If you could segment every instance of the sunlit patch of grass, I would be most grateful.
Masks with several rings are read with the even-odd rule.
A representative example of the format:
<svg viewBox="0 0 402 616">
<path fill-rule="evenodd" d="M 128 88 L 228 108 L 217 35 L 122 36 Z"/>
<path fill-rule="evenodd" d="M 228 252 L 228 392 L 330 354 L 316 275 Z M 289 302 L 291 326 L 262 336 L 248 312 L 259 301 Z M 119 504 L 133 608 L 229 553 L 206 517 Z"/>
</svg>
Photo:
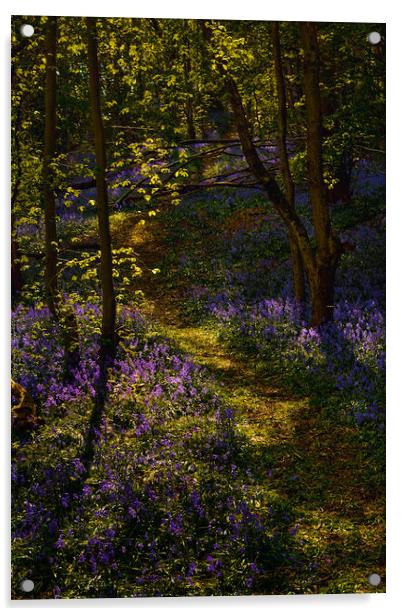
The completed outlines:
<svg viewBox="0 0 402 616">
<path fill-rule="evenodd" d="M 384 592 L 384 582 L 376 590 L 367 583 L 369 573 L 378 572 L 384 579 L 383 548 L 385 535 L 383 517 L 383 505 L 381 500 L 367 501 L 367 488 L 364 477 L 364 461 L 355 461 L 358 444 L 349 428 L 345 428 L 344 443 L 341 436 L 342 430 L 325 420 L 320 412 L 316 414 L 317 427 L 312 428 L 312 422 L 306 424 L 305 441 L 309 441 L 309 429 L 313 438 L 319 430 L 322 436 L 315 447 L 305 446 L 295 419 L 304 407 L 306 413 L 305 401 L 276 403 L 277 418 L 276 431 L 269 428 L 271 411 L 267 415 L 265 423 L 262 416 L 250 425 L 242 423 L 242 431 L 248 440 L 248 448 L 255 461 L 254 468 L 258 475 L 258 466 L 272 469 L 272 475 L 266 481 L 267 489 L 274 487 L 283 499 L 287 495 L 300 526 L 297 535 L 300 542 L 300 552 L 297 558 L 299 564 L 288 572 L 295 592 Z M 323 427 L 332 443 L 332 451 L 328 449 L 322 434 Z M 339 444 L 342 454 L 338 457 Z M 311 409 L 312 418 L 315 412 Z"/>
</svg>

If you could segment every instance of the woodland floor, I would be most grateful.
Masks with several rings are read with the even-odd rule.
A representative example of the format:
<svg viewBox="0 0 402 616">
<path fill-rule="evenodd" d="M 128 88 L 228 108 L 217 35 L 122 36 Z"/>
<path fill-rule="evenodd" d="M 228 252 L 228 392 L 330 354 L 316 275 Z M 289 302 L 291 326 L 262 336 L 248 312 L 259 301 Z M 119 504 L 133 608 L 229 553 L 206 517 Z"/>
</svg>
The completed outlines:
<svg viewBox="0 0 402 616">
<path fill-rule="evenodd" d="M 114 246 L 131 246 L 140 256 L 139 263 L 144 272 L 137 285 L 146 294 L 142 310 L 149 316 L 153 326 L 198 363 L 205 366 L 216 383 L 216 391 L 226 404 L 235 410 L 240 431 L 246 441 L 250 457 L 249 463 L 257 482 L 271 497 L 289 503 L 299 526 L 297 536 L 300 542 L 301 559 L 305 568 L 285 571 L 289 593 L 306 593 L 385 592 L 384 556 L 383 489 L 377 489 L 383 479 L 363 451 L 370 445 L 363 444 L 356 427 L 340 423 L 327 412 L 312 405 L 310 399 L 294 397 L 277 381 L 267 375 L 249 358 L 241 358 L 225 347 L 213 325 L 194 322 L 182 310 L 183 284 L 174 286 L 149 270 L 157 266 L 168 248 L 165 244 L 165 230 L 159 218 L 150 219 L 145 226 L 139 226 L 137 214 L 111 216 Z M 368 577 L 371 573 L 380 573 L 382 581 L 378 588 L 369 586 Z M 208 250 L 208 237 L 200 250 Z"/>
</svg>

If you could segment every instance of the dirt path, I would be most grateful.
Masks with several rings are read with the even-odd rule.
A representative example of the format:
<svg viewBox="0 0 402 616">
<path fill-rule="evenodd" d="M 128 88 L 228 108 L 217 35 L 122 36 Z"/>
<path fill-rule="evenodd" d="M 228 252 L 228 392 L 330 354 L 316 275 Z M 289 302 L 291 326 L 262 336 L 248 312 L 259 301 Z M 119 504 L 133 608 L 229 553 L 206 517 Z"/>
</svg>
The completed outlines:
<svg viewBox="0 0 402 616">
<path fill-rule="evenodd" d="M 384 503 L 377 497 L 378 483 L 370 488 L 370 470 L 353 426 L 340 425 L 319 408 L 313 408 L 307 399 L 296 398 L 256 369 L 251 359 L 244 361 L 229 351 L 220 341 L 218 332 L 214 327 L 187 322 L 181 314 L 181 289 L 168 287 L 161 278 L 150 271 L 157 266 L 165 251 L 163 226 L 154 218 L 142 226 L 134 215 L 128 215 L 122 220 L 111 221 L 115 244 L 133 247 L 140 256 L 139 264 L 145 269 L 138 286 L 144 291 L 146 300 L 143 309 L 166 337 L 173 341 L 181 351 L 192 356 L 195 362 L 205 366 L 216 383 L 216 391 L 228 406 L 235 410 L 240 431 L 246 440 L 256 485 L 265 489 L 270 496 L 290 503 L 297 522 L 302 566 L 301 571 L 290 567 L 288 573 L 290 586 L 294 592 L 306 593 L 321 592 L 384 592 L 384 583 L 377 589 L 368 586 L 367 580 L 369 573 L 378 572 L 384 579 L 384 531 L 383 519 Z"/>
</svg>

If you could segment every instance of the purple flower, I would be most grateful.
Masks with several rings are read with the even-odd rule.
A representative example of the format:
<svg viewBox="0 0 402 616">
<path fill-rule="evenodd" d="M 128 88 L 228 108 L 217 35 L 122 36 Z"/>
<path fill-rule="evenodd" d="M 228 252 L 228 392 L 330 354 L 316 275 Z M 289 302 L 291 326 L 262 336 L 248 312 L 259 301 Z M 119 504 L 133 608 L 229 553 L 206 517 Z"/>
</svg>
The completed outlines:
<svg viewBox="0 0 402 616">
<path fill-rule="evenodd" d="M 55 599 L 61 599 L 61 588 L 60 590 L 59 586 L 54 586 L 53 591 L 54 600 Z"/>
<path fill-rule="evenodd" d="M 181 514 L 179 514 L 174 517 L 169 516 L 169 530 L 172 534 L 176 536 L 180 536 L 182 534 L 183 530 L 183 518 Z"/>
</svg>

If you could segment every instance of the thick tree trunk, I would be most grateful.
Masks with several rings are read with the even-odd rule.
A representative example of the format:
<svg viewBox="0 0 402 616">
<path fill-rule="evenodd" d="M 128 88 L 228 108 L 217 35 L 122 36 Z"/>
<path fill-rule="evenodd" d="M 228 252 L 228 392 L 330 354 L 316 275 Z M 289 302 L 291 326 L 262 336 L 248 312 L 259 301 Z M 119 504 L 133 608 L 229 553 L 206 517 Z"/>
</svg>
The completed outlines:
<svg viewBox="0 0 402 616">
<path fill-rule="evenodd" d="M 325 187 L 323 179 L 322 140 L 322 123 L 319 81 L 319 63 L 317 38 L 315 24 L 307 22 L 300 25 L 302 45 L 304 53 L 304 82 L 307 118 L 307 165 L 309 192 L 318 253 L 325 255 L 329 254 L 329 241 L 331 234 L 331 227 L 329 213 L 325 198 Z"/>
<path fill-rule="evenodd" d="M 312 326 L 319 326 L 324 323 L 333 319 L 334 305 L 334 289 L 336 268 L 331 265 L 327 266 L 319 266 L 315 275 L 313 284 L 310 285 L 312 312 L 311 322 Z"/>
<path fill-rule="evenodd" d="M 318 325 L 332 319 L 333 312 L 335 274 L 340 254 L 340 243 L 332 231 L 329 210 L 326 200 L 326 192 L 323 177 L 322 138 L 322 121 L 319 79 L 319 58 L 316 25 L 310 22 L 300 23 L 301 38 L 304 55 L 303 71 L 307 118 L 307 162 L 309 193 L 312 207 L 312 214 L 316 243 L 316 272 L 311 290 L 313 325 Z"/>
<path fill-rule="evenodd" d="M 89 78 L 91 109 L 96 161 L 96 195 L 99 236 L 101 256 L 102 323 L 101 336 L 101 356 L 113 358 L 115 349 L 115 335 L 116 307 L 112 269 L 112 262 L 111 239 L 109 221 L 107 185 L 105 177 L 106 163 L 106 155 L 104 133 L 100 99 L 100 79 L 97 48 L 96 18 L 86 18 L 88 55 Z"/>
<path fill-rule="evenodd" d="M 57 17 L 48 17 L 45 42 L 46 52 L 45 112 L 45 126 L 43 172 L 43 188 L 45 212 L 45 286 L 48 306 L 54 316 L 57 312 L 58 295 L 57 280 L 57 241 L 55 195 L 52 183 L 52 175 L 51 164 L 55 155 L 56 139 L 56 56 L 57 34 Z"/>
<path fill-rule="evenodd" d="M 290 205 L 294 208 L 295 198 L 295 191 L 294 184 L 290 169 L 287 148 L 287 120 L 286 91 L 282 63 L 280 37 L 279 22 L 272 22 L 272 36 L 274 56 L 277 95 L 278 101 L 278 143 L 281 171 L 287 199 Z M 305 287 L 303 263 L 300 251 L 298 247 L 297 240 L 293 232 L 289 229 L 289 241 L 292 263 L 294 292 L 296 301 L 303 302 L 305 298 Z"/>
</svg>

